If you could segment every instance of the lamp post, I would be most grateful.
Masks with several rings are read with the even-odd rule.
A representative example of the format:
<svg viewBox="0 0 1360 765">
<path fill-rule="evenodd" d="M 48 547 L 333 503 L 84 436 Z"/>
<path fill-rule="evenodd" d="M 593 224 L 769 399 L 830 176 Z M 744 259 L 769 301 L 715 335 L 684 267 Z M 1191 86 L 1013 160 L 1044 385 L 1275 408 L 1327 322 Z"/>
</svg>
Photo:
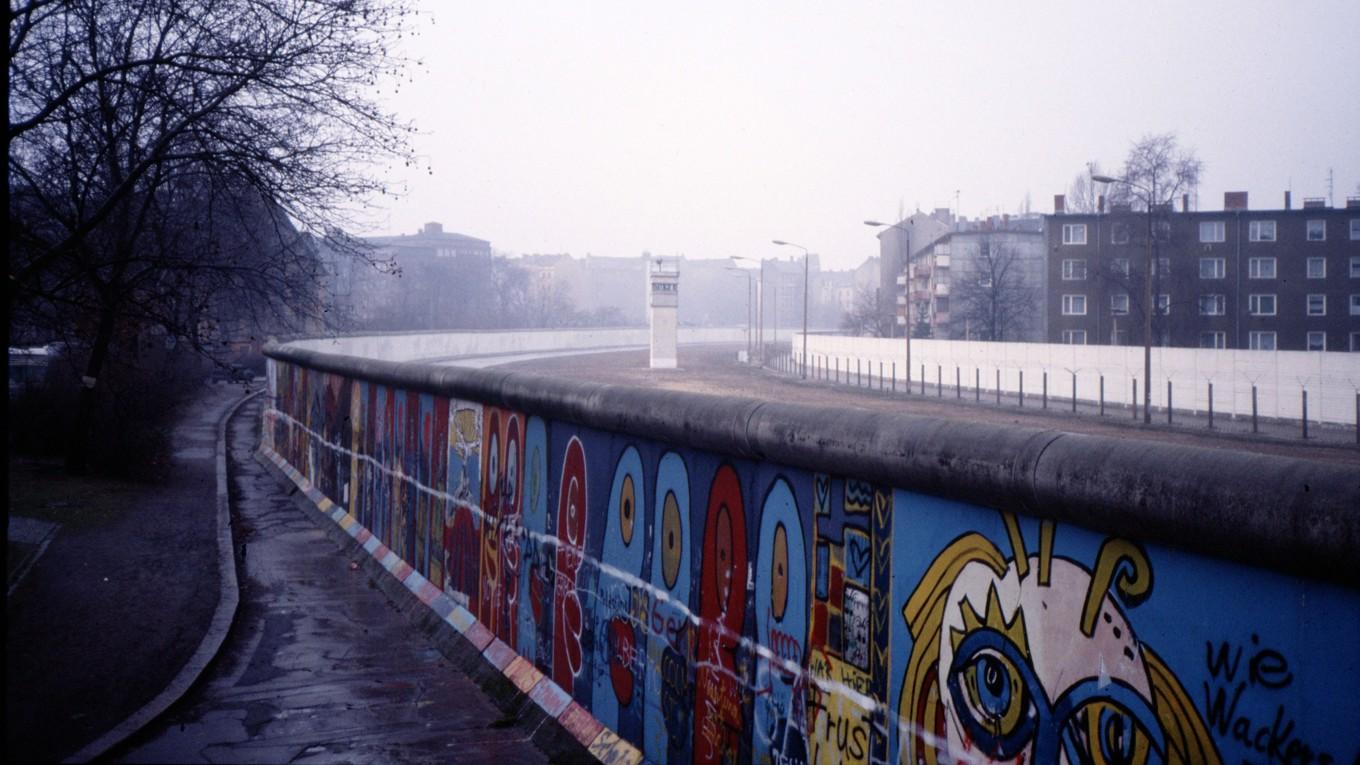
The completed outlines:
<svg viewBox="0 0 1360 765">
<path fill-rule="evenodd" d="M 776 246 L 790 246 L 801 249 L 804 253 L 803 318 L 803 333 L 801 368 L 801 377 L 807 379 L 807 348 L 808 314 L 809 272 L 810 253 L 808 249 L 797 244 L 780 240 L 772 240 Z"/>
<path fill-rule="evenodd" d="M 1155 258 L 1154 253 L 1155 238 L 1153 229 L 1154 217 L 1154 206 L 1158 203 L 1155 184 L 1151 188 L 1125 178 L 1121 178 L 1092 174 L 1091 180 L 1102 184 L 1121 183 L 1139 190 L 1145 194 L 1147 218 L 1147 234 L 1143 308 L 1144 316 L 1144 383 L 1143 422 L 1150 425 L 1151 371 L 1152 316 L 1154 310 L 1152 281 Z"/>
<path fill-rule="evenodd" d="M 764 362 L 764 305 L 763 301 L 764 291 L 765 263 L 764 259 L 758 260 L 742 256 L 730 256 L 732 260 L 758 263 L 760 270 L 760 277 L 756 284 L 754 313 L 755 317 L 756 337 L 755 348 L 759 353 L 760 362 Z"/>
<path fill-rule="evenodd" d="M 748 357 L 747 362 L 751 362 L 753 350 L 753 336 L 752 332 L 754 323 L 752 294 L 754 287 L 751 270 L 730 265 L 725 270 L 744 274 L 748 282 L 748 289 L 746 295 L 746 309 L 747 327 L 746 336 Z M 732 256 L 732 260 L 751 260 L 738 256 Z"/>
<path fill-rule="evenodd" d="M 906 285 L 904 292 L 905 373 L 904 378 L 907 394 L 911 392 L 911 337 L 912 325 L 911 304 L 912 272 L 910 260 L 910 248 L 907 246 L 904 259 Z M 871 227 L 880 228 L 895 228 L 908 236 L 911 232 L 899 222 L 891 224 L 873 220 L 865 220 L 864 224 Z M 909 220 L 908 225 L 913 225 Z"/>
</svg>

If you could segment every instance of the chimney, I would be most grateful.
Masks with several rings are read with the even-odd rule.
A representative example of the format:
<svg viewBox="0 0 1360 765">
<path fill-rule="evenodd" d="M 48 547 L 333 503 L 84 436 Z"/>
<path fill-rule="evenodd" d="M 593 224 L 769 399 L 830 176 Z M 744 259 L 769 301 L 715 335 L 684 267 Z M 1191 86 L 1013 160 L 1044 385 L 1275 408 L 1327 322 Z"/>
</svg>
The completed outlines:
<svg viewBox="0 0 1360 765">
<path fill-rule="evenodd" d="M 1098 195 L 1097 202 L 1097 213 L 1105 213 L 1105 208 L 1106 198 L 1104 194 L 1100 194 L 1102 195 Z"/>
<path fill-rule="evenodd" d="M 427 235 L 438 235 L 443 233 L 442 224 L 437 222 L 430 222 L 425 224 L 422 230 L 422 234 Z"/>
<path fill-rule="evenodd" d="M 1287 190 L 1284 193 L 1284 210 L 1292 210 L 1291 197 L 1291 192 Z"/>
<path fill-rule="evenodd" d="M 1189 194 L 1185 193 L 1182 197 L 1182 213 L 1189 213 Z"/>
<path fill-rule="evenodd" d="M 1248 192 L 1242 191 L 1237 192 L 1225 192 L 1224 197 L 1224 211 L 1244 211 L 1248 209 Z"/>
<path fill-rule="evenodd" d="M 1065 195 L 1059 194 L 1054 196 L 1054 207 L 1055 215 L 1060 215 L 1065 214 Z"/>
</svg>

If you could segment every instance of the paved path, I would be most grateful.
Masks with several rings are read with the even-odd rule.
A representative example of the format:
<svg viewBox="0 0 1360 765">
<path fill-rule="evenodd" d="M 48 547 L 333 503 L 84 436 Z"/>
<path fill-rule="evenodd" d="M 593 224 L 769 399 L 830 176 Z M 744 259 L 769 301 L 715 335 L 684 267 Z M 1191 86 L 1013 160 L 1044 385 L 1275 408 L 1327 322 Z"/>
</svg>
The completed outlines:
<svg viewBox="0 0 1360 765">
<path fill-rule="evenodd" d="M 115 760 L 130 762 L 459 762 L 512 763 L 548 761 L 528 739 L 538 724 L 503 713 L 472 680 L 443 657 L 427 637 L 409 622 L 311 519 L 305 516 L 252 455 L 258 439 L 260 401 L 254 401 L 233 418 L 228 432 L 229 464 L 241 597 L 237 620 L 218 659 L 195 688 L 170 713 L 115 753 Z"/>
<path fill-rule="evenodd" d="M 173 435 L 173 469 L 165 483 L 120 483 L 117 490 L 122 511 L 106 521 L 65 525 L 52 536 L 46 551 L 11 592 L 6 605 L 5 683 L 6 727 L 5 759 L 12 762 L 46 762 L 62 760 L 109 731 L 165 690 L 199 645 L 210 625 L 218 598 L 215 455 L 216 426 L 225 411 L 242 397 L 241 386 L 209 386 L 187 408 Z"/>
</svg>

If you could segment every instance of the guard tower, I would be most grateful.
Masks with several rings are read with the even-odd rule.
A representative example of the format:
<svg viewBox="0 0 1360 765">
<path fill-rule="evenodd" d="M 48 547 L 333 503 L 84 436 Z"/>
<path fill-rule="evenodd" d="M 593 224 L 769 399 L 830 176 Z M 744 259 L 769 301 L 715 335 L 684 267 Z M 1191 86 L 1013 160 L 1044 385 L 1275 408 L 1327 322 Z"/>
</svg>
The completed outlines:
<svg viewBox="0 0 1360 765">
<path fill-rule="evenodd" d="M 678 287 L 679 276 L 678 265 L 666 266 L 661 258 L 653 261 L 649 270 L 649 301 L 651 325 L 650 368 L 673 369 L 677 367 Z"/>
</svg>

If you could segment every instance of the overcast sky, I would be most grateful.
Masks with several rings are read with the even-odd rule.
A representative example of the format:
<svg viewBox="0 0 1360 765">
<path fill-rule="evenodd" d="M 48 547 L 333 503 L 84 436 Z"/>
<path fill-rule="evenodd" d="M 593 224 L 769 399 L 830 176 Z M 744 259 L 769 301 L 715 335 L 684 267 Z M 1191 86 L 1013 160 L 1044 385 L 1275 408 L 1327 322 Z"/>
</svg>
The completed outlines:
<svg viewBox="0 0 1360 765">
<path fill-rule="evenodd" d="M 847 268 L 878 252 L 865 218 L 891 219 L 902 209 L 953 207 L 967 217 L 1018 210 L 1028 194 L 1037 212 L 1052 212 L 1052 201 L 1092 159 L 1116 171 L 1131 142 L 1146 133 L 1173 131 L 1205 161 L 1200 209 L 1221 209 L 1224 190 L 1248 190 L 1252 207 L 1280 207 L 1285 188 L 1296 198 L 1326 195 L 1330 167 L 1338 206 L 1360 183 L 1360 1 L 1089 2 L 778 2 L 429 2 L 405 51 L 425 63 L 387 104 L 417 125 L 421 169 L 388 171 L 406 195 L 377 216 L 372 233 L 410 233 L 429 220 L 512 253 L 567 252 L 578 255 L 786 256 L 795 252 L 769 243 L 774 237 L 800 243 L 823 255 L 824 267 Z"/>
</svg>

